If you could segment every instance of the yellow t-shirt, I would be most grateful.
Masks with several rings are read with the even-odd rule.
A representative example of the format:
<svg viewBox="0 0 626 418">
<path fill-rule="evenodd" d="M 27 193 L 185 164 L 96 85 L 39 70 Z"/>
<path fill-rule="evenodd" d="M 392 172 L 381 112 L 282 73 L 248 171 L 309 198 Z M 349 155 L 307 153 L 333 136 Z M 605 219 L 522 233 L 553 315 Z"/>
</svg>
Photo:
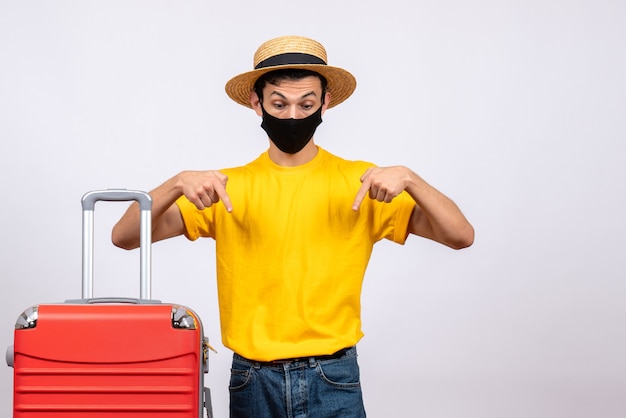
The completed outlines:
<svg viewBox="0 0 626 418">
<path fill-rule="evenodd" d="M 374 243 L 384 238 L 403 244 L 406 238 L 408 222 L 415 203 L 405 191 L 388 204 L 366 198 L 357 212 L 351 207 L 361 185 L 360 178 L 372 164 L 341 159 L 320 148 L 315 158 L 306 164 L 294 167 L 281 167 L 272 162 L 267 152 L 245 166 L 221 170 L 228 178 L 226 189 L 231 199 L 233 210 L 229 214 L 221 202 L 201 211 L 183 196 L 177 202 L 183 217 L 188 238 L 210 237 L 216 240 L 217 277 L 222 339 L 225 346 L 245 357 L 259 361 L 328 354 L 357 343 L 361 339 L 360 299 L 362 282 Z"/>
</svg>

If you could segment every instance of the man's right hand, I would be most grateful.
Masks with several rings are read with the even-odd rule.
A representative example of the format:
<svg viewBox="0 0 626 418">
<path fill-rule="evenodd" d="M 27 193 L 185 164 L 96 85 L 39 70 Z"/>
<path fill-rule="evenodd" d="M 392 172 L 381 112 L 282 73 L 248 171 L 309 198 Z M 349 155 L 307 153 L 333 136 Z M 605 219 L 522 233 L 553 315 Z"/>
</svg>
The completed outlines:
<svg viewBox="0 0 626 418">
<path fill-rule="evenodd" d="M 185 171 L 179 174 L 178 179 L 183 194 L 200 210 L 210 207 L 213 204 L 222 201 L 228 212 L 232 212 L 232 206 L 229 195 L 226 191 L 227 176 L 219 171 L 213 170 L 207 171 Z"/>
<path fill-rule="evenodd" d="M 152 209 L 152 238 L 153 242 L 184 234 L 185 226 L 179 209 L 175 202 L 181 195 L 185 196 L 200 210 L 207 208 L 221 200 L 229 213 L 233 210 L 229 195 L 226 191 L 227 176 L 219 171 L 210 170 L 208 171 L 184 171 L 171 178 L 160 186 L 153 190 L 150 194 L 153 200 Z M 137 248 L 139 244 L 139 209 L 137 204 L 133 203 L 114 227 L 112 233 L 112 241 L 116 246 L 127 249 Z"/>
</svg>

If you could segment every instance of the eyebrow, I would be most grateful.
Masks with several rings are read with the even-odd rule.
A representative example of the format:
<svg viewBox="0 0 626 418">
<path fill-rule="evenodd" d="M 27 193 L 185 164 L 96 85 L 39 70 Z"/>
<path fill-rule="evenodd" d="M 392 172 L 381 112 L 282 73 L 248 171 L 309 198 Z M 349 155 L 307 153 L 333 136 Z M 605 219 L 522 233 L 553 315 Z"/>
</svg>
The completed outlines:
<svg viewBox="0 0 626 418">
<path fill-rule="evenodd" d="M 307 96 L 316 96 L 316 93 L 313 91 L 309 91 L 311 92 L 306 93 L 299 98 L 302 99 L 309 97 Z M 287 100 L 286 95 L 285 97 L 282 93 L 275 91 L 273 91 L 270 95 L 270 96 L 274 95 L 278 95 L 279 96 L 285 100 Z"/>
</svg>

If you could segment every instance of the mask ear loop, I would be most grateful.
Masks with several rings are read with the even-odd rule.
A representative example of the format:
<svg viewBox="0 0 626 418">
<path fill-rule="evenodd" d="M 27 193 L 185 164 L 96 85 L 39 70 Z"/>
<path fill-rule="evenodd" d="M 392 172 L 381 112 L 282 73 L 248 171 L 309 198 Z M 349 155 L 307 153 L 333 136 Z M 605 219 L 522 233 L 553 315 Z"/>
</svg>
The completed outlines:
<svg viewBox="0 0 626 418">
<path fill-rule="evenodd" d="M 254 90 L 257 95 L 258 99 L 259 97 L 259 102 L 261 106 L 262 110 L 263 113 L 267 113 L 266 108 L 265 110 L 264 105 L 262 95 L 260 95 L 256 89 Z"/>
</svg>

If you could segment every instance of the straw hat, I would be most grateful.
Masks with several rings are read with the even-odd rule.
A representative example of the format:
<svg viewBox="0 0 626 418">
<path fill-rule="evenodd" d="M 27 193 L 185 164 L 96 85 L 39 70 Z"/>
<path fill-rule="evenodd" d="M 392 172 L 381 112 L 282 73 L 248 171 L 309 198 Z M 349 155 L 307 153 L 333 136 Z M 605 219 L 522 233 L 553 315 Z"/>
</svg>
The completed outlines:
<svg viewBox="0 0 626 418">
<path fill-rule="evenodd" d="M 251 107 L 250 100 L 250 94 L 257 79 L 262 75 L 271 71 L 290 68 L 311 70 L 320 74 L 328 81 L 327 91 L 331 93 L 329 108 L 338 105 L 349 97 L 356 88 L 356 81 L 353 75 L 344 69 L 327 65 L 327 56 L 325 48 L 318 42 L 312 39 L 298 36 L 284 36 L 267 41 L 262 44 L 255 53 L 253 62 L 254 70 L 246 72 L 235 77 L 228 81 L 225 87 L 226 92 L 231 99 L 244 106 Z"/>
</svg>

